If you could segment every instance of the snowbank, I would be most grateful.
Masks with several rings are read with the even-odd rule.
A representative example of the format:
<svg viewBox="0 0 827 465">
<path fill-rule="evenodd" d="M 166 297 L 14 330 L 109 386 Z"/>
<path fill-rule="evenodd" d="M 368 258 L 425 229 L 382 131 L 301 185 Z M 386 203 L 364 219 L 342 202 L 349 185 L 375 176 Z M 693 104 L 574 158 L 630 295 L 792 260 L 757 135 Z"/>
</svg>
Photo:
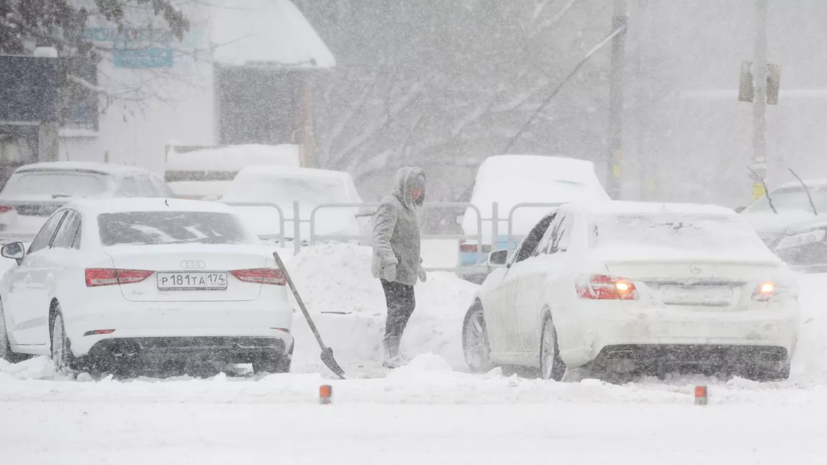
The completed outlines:
<svg viewBox="0 0 827 465">
<path fill-rule="evenodd" d="M 381 342 L 383 337 L 386 311 L 383 291 L 378 280 L 372 277 L 370 272 L 371 248 L 340 244 L 329 244 L 305 249 L 297 256 L 291 258 L 287 266 L 327 345 L 333 348 L 337 359 L 346 371 L 350 367 L 366 369 L 371 376 L 375 368 L 379 374 L 382 355 Z M 454 369 L 467 370 L 461 348 L 461 325 L 466 311 L 472 302 L 476 286 L 448 273 L 430 273 L 428 282 L 416 285 L 417 306 L 403 337 L 401 349 L 410 356 L 432 353 L 442 356 Z M 298 370 L 315 370 L 321 367 L 318 348 L 301 313 L 297 313 L 294 319 L 294 331 L 299 349 L 294 358 Z"/>
</svg>

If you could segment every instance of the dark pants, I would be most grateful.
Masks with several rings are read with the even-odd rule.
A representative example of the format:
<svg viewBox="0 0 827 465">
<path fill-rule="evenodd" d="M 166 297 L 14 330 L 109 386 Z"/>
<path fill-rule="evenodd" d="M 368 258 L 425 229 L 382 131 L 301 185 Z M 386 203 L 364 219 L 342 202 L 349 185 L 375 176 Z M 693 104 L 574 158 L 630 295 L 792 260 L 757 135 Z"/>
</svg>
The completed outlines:
<svg viewBox="0 0 827 465">
<path fill-rule="evenodd" d="M 404 330 L 415 308 L 416 303 L 415 299 L 414 286 L 381 280 L 386 299 L 387 311 L 387 315 L 385 337 L 385 342 L 388 348 L 389 355 L 393 357 L 397 355 L 400 341 Z"/>
</svg>

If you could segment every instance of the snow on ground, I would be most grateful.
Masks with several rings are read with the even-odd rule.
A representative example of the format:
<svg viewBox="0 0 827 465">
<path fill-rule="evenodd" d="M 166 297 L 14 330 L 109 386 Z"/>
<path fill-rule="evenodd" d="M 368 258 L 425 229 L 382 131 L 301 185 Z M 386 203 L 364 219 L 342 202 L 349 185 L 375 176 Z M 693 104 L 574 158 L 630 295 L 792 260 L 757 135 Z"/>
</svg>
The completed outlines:
<svg viewBox="0 0 827 465">
<path fill-rule="evenodd" d="M 447 274 L 432 273 L 428 282 L 417 287 L 418 305 L 402 345 L 412 359 L 406 366 L 390 371 L 379 368 L 384 309 L 381 287 L 369 274 L 370 250 L 354 246 L 328 245 L 307 249 L 287 263 L 323 337 L 352 379 L 334 380 L 318 359 L 318 348 L 300 313 L 296 313 L 294 327 L 297 343 L 293 373 L 280 375 L 149 378 L 121 380 L 80 375 L 76 380 L 57 376 L 45 356 L 12 365 L 0 360 L 0 463 L 28 464 L 143 463 L 341 463 L 374 464 L 438 463 L 719 464 L 822 464 L 827 453 L 827 341 L 827 321 L 822 294 L 827 276 L 801 276 L 803 325 L 791 381 L 762 384 L 741 379 L 721 380 L 689 376 L 660 381 L 647 378 L 620 386 L 589 379 L 576 383 L 558 383 L 503 375 L 500 369 L 479 376 L 464 372 L 459 336 L 462 319 L 476 287 Z M 693 406 L 694 384 L 710 384 L 710 406 Z M 334 406 L 317 405 L 318 386 L 333 385 Z"/>
</svg>

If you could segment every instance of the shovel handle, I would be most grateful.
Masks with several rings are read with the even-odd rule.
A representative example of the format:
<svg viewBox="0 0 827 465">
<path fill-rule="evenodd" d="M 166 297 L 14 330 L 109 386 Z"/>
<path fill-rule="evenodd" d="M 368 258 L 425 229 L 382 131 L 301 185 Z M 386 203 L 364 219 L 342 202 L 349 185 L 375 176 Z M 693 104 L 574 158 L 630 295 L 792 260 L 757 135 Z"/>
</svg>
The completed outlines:
<svg viewBox="0 0 827 465">
<path fill-rule="evenodd" d="M 272 253 L 279 268 L 284 275 L 287 283 L 305 317 L 322 351 L 324 351 L 326 348 L 316 327 L 310 316 L 308 311 L 295 286 L 284 264 L 277 251 Z"/>
</svg>

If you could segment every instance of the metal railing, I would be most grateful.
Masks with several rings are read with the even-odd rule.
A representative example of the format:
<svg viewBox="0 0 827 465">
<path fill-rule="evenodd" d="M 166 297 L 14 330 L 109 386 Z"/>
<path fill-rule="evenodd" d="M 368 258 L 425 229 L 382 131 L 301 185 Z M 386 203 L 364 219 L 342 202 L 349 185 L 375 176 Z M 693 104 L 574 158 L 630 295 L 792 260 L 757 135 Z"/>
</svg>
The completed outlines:
<svg viewBox="0 0 827 465">
<path fill-rule="evenodd" d="M 362 210 L 378 208 L 379 203 L 330 203 L 317 205 L 312 208 L 308 219 L 302 219 L 300 202 L 293 202 L 292 218 L 285 217 L 284 210 L 277 204 L 269 202 L 240 202 L 222 201 L 227 205 L 237 207 L 254 207 L 273 208 L 278 214 L 278 233 L 259 234 L 261 240 L 277 240 L 283 245 L 289 240 L 293 242 L 293 252 L 298 254 L 303 245 L 314 245 L 321 242 L 341 242 L 358 241 L 363 244 L 369 244 L 371 240 L 370 234 L 361 231 L 357 234 L 318 234 L 318 213 L 326 209 L 357 209 Z M 500 244 L 499 237 L 500 222 L 507 222 L 507 249 L 511 251 L 513 243 L 517 237 L 514 233 L 514 215 L 517 210 L 528 208 L 551 208 L 560 207 L 560 203 L 523 203 L 515 205 L 510 209 L 506 218 L 500 218 L 498 202 L 492 203 L 491 218 L 484 218 L 481 211 L 475 204 L 458 202 L 434 202 L 423 205 L 423 210 L 443 208 L 464 209 L 466 213 L 470 210 L 476 214 L 476 233 L 463 232 L 455 234 L 424 234 L 420 237 L 424 240 L 456 240 L 460 244 L 468 240 L 475 240 L 478 245 L 474 266 L 477 267 L 485 263 L 486 257 L 481 253 L 483 241 L 483 222 L 491 222 L 491 250 L 497 250 Z M 479 270 L 466 270 L 459 262 L 459 246 L 457 252 L 457 264 L 452 267 L 428 267 L 425 271 L 446 271 L 461 274 L 477 274 Z M 302 240 L 301 228 L 303 224 L 309 224 L 309 234 L 306 241 Z M 287 221 L 292 223 L 292 237 L 288 237 L 285 228 Z M 373 213 L 360 213 L 355 217 L 372 217 Z"/>
</svg>

